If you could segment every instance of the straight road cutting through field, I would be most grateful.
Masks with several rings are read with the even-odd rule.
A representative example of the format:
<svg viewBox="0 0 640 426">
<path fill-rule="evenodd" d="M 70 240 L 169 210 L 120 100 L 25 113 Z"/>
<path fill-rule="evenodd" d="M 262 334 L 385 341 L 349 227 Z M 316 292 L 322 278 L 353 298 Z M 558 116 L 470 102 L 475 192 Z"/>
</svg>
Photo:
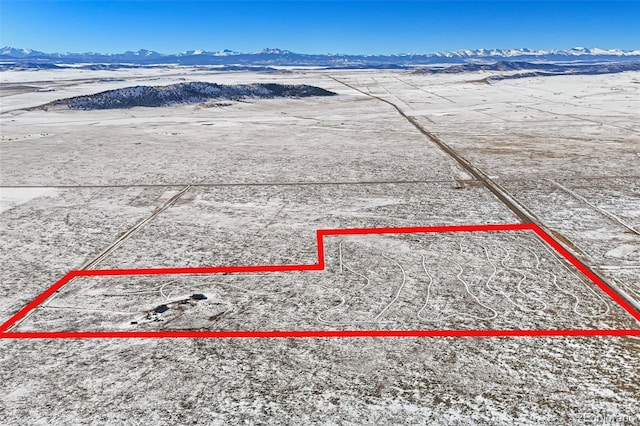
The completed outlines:
<svg viewBox="0 0 640 426">
<path fill-rule="evenodd" d="M 617 216 L 610 212 L 601 208 L 596 205 L 592 203 L 584 197 L 572 190 L 561 184 L 557 182 L 552 179 L 545 179 L 549 182 L 558 188 L 564 191 L 575 198 L 586 204 L 608 218 L 627 229 L 629 231 L 635 234 L 640 236 L 640 231 L 636 230 L 633 226 L 627 223 Z"/>
<path fill-rule="evenodd" d="M 454 329 L 444 330 L 270 330 L 262 331 L 258 330 L 172 331 L 34 331 L 8 331 L 18 322 L 77 277 L 97 276 L 199 274 L 318 271 L 325 271 L 324 244 L 324 237 L 381 234 L 442 233 L 454 232 L 459 233 L 509 231 L 526 231 L 533 232 L 553 250 L 609 296 L 634 318 L 640 322 L 640 314 L 566 249 L 535 224 L 518 224 L 507 224 L 455 225 L 394 228 L 354 228 L 320 229 L 316 231 L 317 249 L 317 263 L 303 264 L 194 267 L 133 269 L 93 270 L 74 270 L 70 272 L 24 307 L 0 327 L 0 338 L 162 338 L 171 337 L 193 338 L 197 337 L 220 338 L 239 338 L 320 337 L 448 337 L 530 336 L 640 336 L 640 329 L 635 328 L 619 329 L 581 329 L 545 330 L 532 329 L 514 330 L 507 329 L 495 330 L 458 330 Z"/>
<path fill-rule="evenodd" d="M 152 220 L 175 203 L 183 195 L 192 187 L 188 185 L 179 192 L 166 201 L 162 206 L 158 208 L 147 217 L 135 225 L 123 234 L 105 249 L 95 257 L 87 262 L 79 268 L 79 271 L 88 270 L 103 260 L 150 221 Z M 46 307 L 51 301 L 55 299 L 59 292 L 56 290 L 36 308 L 30 311 L 24 316 L 10 326 L 6 331 L 9 331 L 16 327 L 30 316 L 39 308 Z"/>
<path fill-rule="evenodd" d="M 463 169 L 478 181 L 510 210 L 513 214 L 517 216 L 522 223 L 529 224 L 535 224 L 546 232 L 556 243 L 560 244 L 560 241 L 554 235 L 536 216 L 520 203 L 503 188 L 491 179 L 483 172 L 432 133 L 420 125 L 416 118 L 408 115 L 399 107 L 391 101 L 364 91 L 348 83 L 338 79 L 330 75 L 325 76 L 349 88 L 367 96 L 385 103 L 394 108 L 397 112 L 417 129 L 422 134 L 458 163 Z M 601 274 L 585 264 L 585 267 L 596 276 L 633 307 L 638 314 L 640 314 L 640 303 L 631 297 L 623 290 L 616 285 L 611 283 Z M 569 247 L 571 254 L 577 257 L 573 250 Z M 566 259 L 559 259 L 566 263 Z M 573 243 L 567 240 L 570 246 Z"/>
</svg>

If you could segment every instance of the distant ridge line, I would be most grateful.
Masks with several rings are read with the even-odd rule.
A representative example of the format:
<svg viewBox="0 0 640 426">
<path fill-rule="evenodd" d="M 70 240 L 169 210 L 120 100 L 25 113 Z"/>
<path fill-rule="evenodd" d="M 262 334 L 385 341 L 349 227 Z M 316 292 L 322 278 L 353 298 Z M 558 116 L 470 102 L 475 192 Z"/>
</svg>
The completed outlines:
<svg viewBox="0 0 640 426">
<path fill-rule="evenodd" d="M 209 51 L 201 49 L 169 54 L 143 49 L 118 53 L 98 53 L 94 52 L 78 53 L 47 53 L 30 49 L 23 49 L 6 46 L 0 49 L 0 62 L 55 64 L 69 64 L 96 63 L 111 64 L 122 63 L 142 65 L 204 65 L 321 66 L 402 66 L 440 64 L 485 63 L 489 61 L 521 61 L 578 62 L 586 63 L 605 62 L 636 61 L 640 60 L 640 49 L 631 50 L 615 49 L 583 48 L 539 50 L 525 48 L 513 49 L 469 49 L 452 52 L 381 54 L 341 54 L 327 53 L 323 54 L 299 53 L 281 49 L 266 49 L 256 52 L 243 53 L 229 50 Z"/>
</svg>

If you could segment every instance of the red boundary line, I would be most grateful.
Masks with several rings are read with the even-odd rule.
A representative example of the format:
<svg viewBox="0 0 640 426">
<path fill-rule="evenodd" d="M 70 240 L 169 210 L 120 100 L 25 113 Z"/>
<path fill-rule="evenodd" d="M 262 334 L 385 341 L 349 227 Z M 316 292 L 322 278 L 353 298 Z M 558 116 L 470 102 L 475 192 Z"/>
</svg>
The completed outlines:
<svg viewBox="0 0 640 426">
<path fill-rule="evenodd" d="M 511 231 L 532 231 L 580 271 L 639 322 L 640 314 L 603 281 L 536 224 L 486 224 L 484 225 L 465 225 L 418 227 L 325 229 L 316 231 L 318 262 L 314 264 L 197 267 L 121 269 L 105 270 L 72 270 L 0 326 L 0 338 L 176 338 L 317 338 L 340 337 L 527 337 L 588 336 L 640 336 L 640 329 L 570 329 L 560 330 L 546 329 L 538 330 L 534 329 L 518 330 L 511 329 L 495 330 L 322 330 L 278 330 L 256 331 L 137 331 L 11 332 L 7 330 L 55 293 L 75 277 L 84 276 L 160 275 L 181 274 L 242 273 L 308 271 L 321 271 L 325 269 L 324 248 L 324 236 L 349 235 L 428 233 Z"/>
</svg>

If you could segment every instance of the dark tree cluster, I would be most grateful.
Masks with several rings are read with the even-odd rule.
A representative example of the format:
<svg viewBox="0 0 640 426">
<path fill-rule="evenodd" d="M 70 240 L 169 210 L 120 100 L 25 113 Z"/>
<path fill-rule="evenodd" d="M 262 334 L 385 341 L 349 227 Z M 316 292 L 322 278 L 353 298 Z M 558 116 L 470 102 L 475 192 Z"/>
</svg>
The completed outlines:
<svg viewBox="0 0 640 426">
<path fill-rule="evenodd" d="M 318 87 L 306 85 L 261 84 L 225 85 L 202 82 L 177 83 L 169 86 L 136 86 L 106 91 L 90 95 L 81 96 L 54 101 L 52 105 L 65 105 L 72 109 L 86 110 L 127 108 L 138 107 L 159 107 L 180 104 L 187 104 L 200 103 L 212 100 L 239 100 L 249 98 L 298 98 L 316 96 L 332 96 L 336 94 Z"/>
</svg>

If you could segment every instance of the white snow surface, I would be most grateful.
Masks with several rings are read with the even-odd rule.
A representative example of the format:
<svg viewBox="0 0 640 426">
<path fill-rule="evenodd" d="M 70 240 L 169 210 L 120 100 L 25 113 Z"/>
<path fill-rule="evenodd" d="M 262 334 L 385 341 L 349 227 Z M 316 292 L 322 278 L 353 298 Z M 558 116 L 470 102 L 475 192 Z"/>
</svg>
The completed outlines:
<svg viewBox="0 0 640 426">
<path fill-rule="evenodd" d="M 189 190 L 97 264 L 97 268 L 310 263 L 316 261 L 315 229 L 323 228 L 451 225 L 518 222 L 510 211 L 381 98 L 393 103 L 507 190 L 587 265 L 640 298 L 639 237 L 592 206 L 640 227 L 639 130 L 640 73 L 532 78 L 486 84 L 487 72 L 431 76 L 402 71 L 313 71 L 267 74 L 166 67 L 161 69 L 6 71 L 0 78 L 15 87 L 0 99 L 0 207 L 0 321 L 4 321 L 70 271 L 82 267 L 191 183 Z M 636 336 L 612 337 L 257 339 L 0 339 L 0 424 L 310 424 L 557 425 L 638 424 L 640 341 Z M 501 233 L 470 236 L 395 237 L 327 239 L 327 272 L 269 274 L 98 277 L 73 279 L 49 304 L 20 325 L 25 329 L 83 329 L 199 327 L 237 329 L 288 327 L 452 327 L 457 329 L 554 327 L 638 329 L 639 323 L 596 286 L 559 260 L 535 235 Z M 225 84 L 268 82 L 316 85 L 340 94 L 332 98 L 274 100 L 107 111 L 27 110 L 55 99 L 144 84 L 171 84 L 181 81 L 206 81 Z M 158 321 L 145 310 L 170 301 L 173 321 Z M 180 299 L 196 292 L 206 293 L 209 300 L 180 306 Z M 391 324 L 355 324 L 366 317 L 390 320 Z M 36 92 L 39 87 L 54 87 L 56 92 Z M 132 325 L 129 316 L 149 321 Z"/>
<path fill-rule="evenodd" d="M 59 190 L 54 188 L 0 188 L 0 213 L 10 209 L 18 205 L 23 204 L 40 197 L 55 197 L 59 192 Z"/>
</svg>

